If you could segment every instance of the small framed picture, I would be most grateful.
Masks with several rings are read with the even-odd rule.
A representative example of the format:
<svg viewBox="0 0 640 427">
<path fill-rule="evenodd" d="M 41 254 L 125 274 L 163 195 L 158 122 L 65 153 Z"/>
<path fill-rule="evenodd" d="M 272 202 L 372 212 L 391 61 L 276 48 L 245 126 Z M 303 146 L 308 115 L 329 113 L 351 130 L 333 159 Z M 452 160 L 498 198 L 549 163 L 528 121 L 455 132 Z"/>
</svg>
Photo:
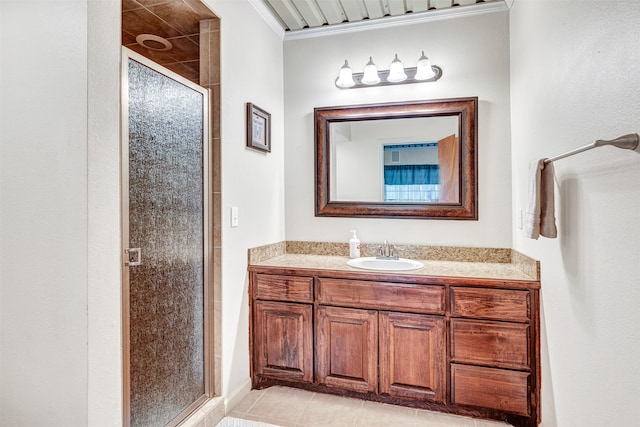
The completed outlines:
<svg viewBox="0 0 640 427">
<path fill-rule="evenodd" d="M 246 106 L 247 128 L 247 146 L 259 150 L 267 152 L 271 152 L 270 123 L 270 114 L 264 110 L 251 103 L 247 103 Z"/>
</svg>

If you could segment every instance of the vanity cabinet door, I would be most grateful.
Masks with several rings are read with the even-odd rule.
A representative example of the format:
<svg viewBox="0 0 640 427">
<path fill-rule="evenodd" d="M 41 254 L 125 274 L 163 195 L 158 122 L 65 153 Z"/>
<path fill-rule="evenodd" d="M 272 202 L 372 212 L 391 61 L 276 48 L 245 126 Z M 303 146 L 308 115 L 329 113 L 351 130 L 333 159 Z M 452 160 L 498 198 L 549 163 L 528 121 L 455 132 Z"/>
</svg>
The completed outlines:
<svg viewBox="0 0 640 427">
<path fill-rule="evenodd" d="M 313 341 L 312 318 L 312 305 L 264 301 L 255 301 L 254 362 L 255 374 L 260 377 L 307 382 L 313 382 Z"/>
<path fill-rule="evenodd" d="M 368 310 L 321 306 L 317 310 L 317 351 L 318 365 L 317 374 L 319 383 L 329 386 L 347 390 L 376 393 L 378 388 L 378 312 L 374 310 Z"/>
<path fill-rule="evenodd" d="M 392 396 L 440 402 L 444 402 L 446 393 L 445 319 L 440 316 L 421 315 L 389 312 L 380 312 L 380 393 Z"/>
</svg>

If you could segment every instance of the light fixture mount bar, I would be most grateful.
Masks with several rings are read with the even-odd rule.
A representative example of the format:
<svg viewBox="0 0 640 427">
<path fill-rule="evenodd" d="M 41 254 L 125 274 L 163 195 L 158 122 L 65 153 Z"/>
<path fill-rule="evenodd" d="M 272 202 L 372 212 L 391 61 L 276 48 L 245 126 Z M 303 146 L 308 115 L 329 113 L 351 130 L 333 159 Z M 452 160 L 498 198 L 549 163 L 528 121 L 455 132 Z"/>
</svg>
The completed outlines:
<svg viewBox="0 0 640 427">
<path fill-rule="evenodd" d="M 389 70 L 379 70 L 378 73 L 380 78 L 380 82 L 375 84 L 365 84 L 360 81 L 365 73 L 353 73 L 353 80 L 355 84 L 350 87 L 341 87 L 336 84 L 336 87 L 342 90 L 361 88 L 383 86 L 390 86 L 414 83 L 420 83 L 433 82 L 439 80 L 442 75 L 442 69 L 435 65 L 431 65 L 435 75 L 428 79 L 420 80 L 416 80 L 415 75 L 418 67 L 413 67 L 405 68 L 404 70 L 407 75 L 407 79 L 400 82 L 388 82 L 387 78 L 389 74 Z"/>
</svg>

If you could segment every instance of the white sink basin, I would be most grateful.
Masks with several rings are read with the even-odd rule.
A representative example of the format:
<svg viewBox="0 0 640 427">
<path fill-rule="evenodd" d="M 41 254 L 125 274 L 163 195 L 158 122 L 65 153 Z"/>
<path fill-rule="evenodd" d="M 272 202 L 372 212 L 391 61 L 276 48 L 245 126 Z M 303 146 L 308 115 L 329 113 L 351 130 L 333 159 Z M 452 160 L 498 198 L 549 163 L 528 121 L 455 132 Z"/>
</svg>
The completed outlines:
<svg viewBox="0 0 640 427">
<path fill-rule="evenodd" d="M 400 258 L 396 260 L 392 259 L 378 259 L 374 257 L 364 257 L 360 258 L 351 259 L 346 263 L 353 267 L 369 270 L 388 271 L 403 271 L 420 269 L 424 266 L 421 262 L 403 258 Z"/>
</svg>

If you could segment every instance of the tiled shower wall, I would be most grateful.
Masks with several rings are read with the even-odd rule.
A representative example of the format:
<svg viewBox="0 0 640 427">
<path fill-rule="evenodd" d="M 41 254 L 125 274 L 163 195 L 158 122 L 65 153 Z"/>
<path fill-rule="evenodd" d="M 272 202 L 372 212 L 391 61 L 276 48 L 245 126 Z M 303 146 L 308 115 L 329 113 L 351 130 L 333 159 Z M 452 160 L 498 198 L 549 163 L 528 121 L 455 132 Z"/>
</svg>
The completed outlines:
<svg viewBox="0 0 640 427">
<path fill-rule="evenodd" d="M 220 120 L 220 19 L 211 19 L 200 21 L 200 85 L 210 90 L 211 144 L 211 182 L 212 222 L 212 250 L 210 257 L 213 285 L 210 303 L 214 308 L 213 330 L 214 354 L 214 384 L 213 391 L 216 396 L 221 394 L 221 354 L 221 312 L 222 308 L 221 289 L 222 285 L 221 266 L 221 208 L 220 149 L 221 145 Z"/>
</svg>

